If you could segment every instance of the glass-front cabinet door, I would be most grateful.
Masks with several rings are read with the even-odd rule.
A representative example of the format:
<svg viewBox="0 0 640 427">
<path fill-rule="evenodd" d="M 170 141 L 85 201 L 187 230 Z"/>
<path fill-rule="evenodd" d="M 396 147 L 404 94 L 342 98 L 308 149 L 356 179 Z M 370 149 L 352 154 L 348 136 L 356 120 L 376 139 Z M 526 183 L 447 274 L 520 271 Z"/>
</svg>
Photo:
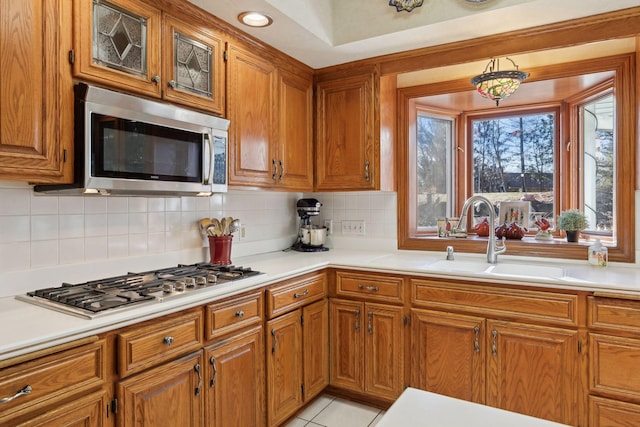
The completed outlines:
<svg viewBox="0 0 640 427">
<path fill-rule="evenodd" d="M 164 75 L 167 81 L 164 90 L 164 98 L 211 111 L 218 114 L 224 114 L 224 89 L 223 40 L 211 31 L 196 24 L 187 24 L 165 13 L 163 25 L 163 51 Z"/>
<path fill-rule="evenodd" d="M 74 53 L 74 76 L 98 81 L 137 92 L 157 97 L 161 97 L 160 54 L 160 36 L 161 12 L 147 3 L 136 0 L 76 0 L 74 4 L 75 22 Z"/>
</svg>

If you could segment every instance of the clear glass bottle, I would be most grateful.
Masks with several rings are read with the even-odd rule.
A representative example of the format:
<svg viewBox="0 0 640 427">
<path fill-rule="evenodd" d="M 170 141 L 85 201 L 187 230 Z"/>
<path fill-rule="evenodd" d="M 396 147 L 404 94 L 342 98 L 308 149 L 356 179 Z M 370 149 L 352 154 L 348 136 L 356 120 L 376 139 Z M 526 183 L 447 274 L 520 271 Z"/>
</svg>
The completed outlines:
<svg viewBox="0 0 640 427">
<path fill-rule="evenodd" d="M 608 262 L 608 250 L 606 246 L 602 245 L 600 239 L 596 239 L 593 245 L 588 248 L 588 261 L 590 265 L 601 267 L 606 267 Z"/>
</svg>

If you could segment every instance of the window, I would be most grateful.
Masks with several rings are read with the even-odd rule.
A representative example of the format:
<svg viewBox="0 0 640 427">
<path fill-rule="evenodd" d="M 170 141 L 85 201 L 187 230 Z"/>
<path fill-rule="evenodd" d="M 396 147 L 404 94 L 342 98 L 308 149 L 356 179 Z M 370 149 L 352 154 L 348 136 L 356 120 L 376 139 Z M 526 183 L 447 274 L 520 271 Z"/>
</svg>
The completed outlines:
<svg viewBox="0 0 640 427">
<path fill-rule="evenodd" d="M 400 142 L 399 161 L 407 167 L 398 167 L 399 249 L 442 250 L 452 242 L 447 238 L 438 237 L 438 218 L 459 216 L 463 202 L 472 195 L 480 194 L 494 202 L 497 217 L 502 202 L 515 202 L 515 206 L 526 205 L 524 223 L 530 231 L 521 241 L 508 241 L 508 254 L 576 258 L 585 259 L 585 249 L 596 236 L 607 243 L 612 261 L 633 261 L 635 256 L 634 234 L 617 230 L 634 230 L 634 179 L 623 179 L 622 170 L 635 171 L 635 113 L 631 54 L 567 64 L 563 67 L 542 67 L 532 72 L 539 80 L 523 84 L 516 95 L 518 102 L 502 103 L 497 109 L 490 106 L 463 82 L 453 82 L 400 89 L 398 93 L 401 120 L 406 124 L 399 129 Z M 535 240 L 535 220 L 545 217 L 553 224 L 561 211 L 576 208 L 586 213 L 590 225 L 579 244 L 567 244 L 559 230 L 554 230 L 554 241 Z M 461 252 L 485 252 L 486 239 L 472 235 L 465 239 L 456 239 L 455 243 Z M 488 212 L 476 211 L 471 217 L 478 222 L 487 216 Z M 549 99 L 541 99 L 539 94 L 549 92 Z M 447 88 L 447 93 L 438 92 L 441 87 Z"/>
</svg>

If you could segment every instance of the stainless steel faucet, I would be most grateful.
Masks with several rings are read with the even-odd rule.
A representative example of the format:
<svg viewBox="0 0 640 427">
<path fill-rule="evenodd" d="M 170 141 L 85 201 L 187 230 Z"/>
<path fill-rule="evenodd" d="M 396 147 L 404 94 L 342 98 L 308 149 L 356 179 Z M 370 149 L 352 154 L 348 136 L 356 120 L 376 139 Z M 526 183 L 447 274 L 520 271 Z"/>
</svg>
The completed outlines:
<svg viewBox="0 0 640 427">
<path fill-rule="evenodd" d="M 458 229 L 466 232 L 467 212 L 468 214 L 469 209 L 477 203 L 484 203 L 487 207 L 489 211 L 489 232 L 487 250 L 487 262 L 491 264 L 497 263 L 497 256 L 502 253 L 506 252 L 506 245 L 504 242 L 504 236 L 500 246 L 496 243 L 494 226 L 495 218 L 495 212 L 493 204 L 484 196 L 476 195 L 466 200 L 463 206 L 458 225 Z"/>
</svg>

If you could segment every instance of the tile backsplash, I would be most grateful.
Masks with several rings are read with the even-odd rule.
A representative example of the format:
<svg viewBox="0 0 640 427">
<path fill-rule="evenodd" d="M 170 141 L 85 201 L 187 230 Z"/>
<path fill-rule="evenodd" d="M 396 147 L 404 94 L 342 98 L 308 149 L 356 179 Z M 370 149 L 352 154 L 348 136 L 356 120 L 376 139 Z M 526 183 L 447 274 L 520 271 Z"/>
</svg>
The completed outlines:
<svg viewBox="0 0 640 427">
<path fill-rule="evenodd" d="M 39 286 L 56 286 L 63 281 L 74 283 L 134 271 L 140 271 L 183 263 L 208 261 L 208 241 L 199 231 L 198 220 L 203 217 L 232 216 L 241 220 L 244 233 L 235 233 L 232 249 L 232 260 L 236 257 L 286 249 L 296 240 L 298 219 L 295 202 L 302 197 L 315 197 L 323 204 L 321 214 L 312 221 L 321 226 L 326 218 L 333 220 L 333 234 L 327 240 L 327 247 L 361 248 L 363 239 L 367 239 L 367 249 L 379 249 L 382 241 L 387 249 L 395 249 L 397 220 L 396 194 L 381 192 L 296 193 L 235 190 L 208 198 L 188 197 L 147 197 L 59 196 L 35 194 L 29 184 L 0 182 L 0 296 L 11 295 L 36 288 L 35 283 Z M 341 223 L 348 220 L 365 221 L 365 235 L 342 235 Z"/>
</svg>

